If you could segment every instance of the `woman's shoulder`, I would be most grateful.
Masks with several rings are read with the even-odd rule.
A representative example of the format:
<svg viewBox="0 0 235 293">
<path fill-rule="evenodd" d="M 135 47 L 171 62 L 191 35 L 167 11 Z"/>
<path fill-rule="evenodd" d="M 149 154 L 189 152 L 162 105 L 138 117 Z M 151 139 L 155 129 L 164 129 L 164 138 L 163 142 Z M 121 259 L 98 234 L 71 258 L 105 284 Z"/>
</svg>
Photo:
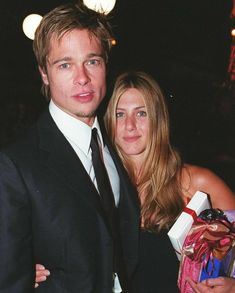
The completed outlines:
<svg viewBox="0 0 235 293">
<path fill-rule="evenodd" d="M 207 185 L 211 179 L 211 176 L 215 175 L 208 169 L 199 166 L 187 164 L 184 164 L 181 173 L 181 185 L 184 192 L 186 192 L 188 197 L 191 197 L 200 187 L 200 189 L 204 188 L 204 185 Z"/>
<path fill-rule="evenodd" d="M 212 183 L 214 181 L 221 180 L 214 172 L 210 170 L 210 169 L 195 165 L 185 164 L 183 166 L 182 172 L 186 174 L 190 177 L 190 181 L 193 185 L 202 187 L 205 185 L 207 186 L 208 183 Z"/>
<path fill-rule="evenodd" d="M 183 190 L 187 190 L 188 195 L 191 197 L 197 190 L 207 193 L 210 197 L 213 207 L 217 208 L 226 209 L 235 209 L 235 198 L 234 194 L 227 184 L 217 175 L 209 169 L 202 167 L 194 165 L 185 164 L 182 169 L 182 180 L 181 185 L 182 183 Z"/>
</svg>

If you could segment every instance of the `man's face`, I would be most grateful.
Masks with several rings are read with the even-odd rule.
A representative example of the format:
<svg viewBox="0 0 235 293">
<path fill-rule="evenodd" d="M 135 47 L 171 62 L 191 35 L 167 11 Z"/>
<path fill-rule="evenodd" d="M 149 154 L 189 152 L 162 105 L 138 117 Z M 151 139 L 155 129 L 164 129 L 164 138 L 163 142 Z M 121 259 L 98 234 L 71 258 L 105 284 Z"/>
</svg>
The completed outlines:
<svg viewBox="0 0 235 293">
<path fill-rule="evenodd" d="M 82 30 L 74 29 L 63 36 L 59 41 L 53 37 L 50 42 L 50 50 L 47 59 L 47 72 L 43 72 L 40 68 L 41 75 L 44 83 L 50 86 L 51 98 L 56 105 L 65 112 L 89 125 L 92 125 L 96 111 L 104 96 L 106 91 L 106 83 L 105 79 L 106 75 L 106 68 L 101 45 L 95 36 L 90 35 L 87 30 Z"/>
</svg>

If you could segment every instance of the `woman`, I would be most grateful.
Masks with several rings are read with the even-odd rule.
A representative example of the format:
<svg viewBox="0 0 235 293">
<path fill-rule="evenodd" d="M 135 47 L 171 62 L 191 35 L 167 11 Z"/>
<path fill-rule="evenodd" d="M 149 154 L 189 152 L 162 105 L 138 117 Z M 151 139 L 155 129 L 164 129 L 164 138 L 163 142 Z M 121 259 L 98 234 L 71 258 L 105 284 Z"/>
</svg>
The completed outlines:
<svg viewBox="0 0 235 293">
<path fill-rule="evenodd" d="M 235 199 L 234 195 L 227 185 L 211 171 L 201 167 L 184 164 L 176 150 L 170 145 L 169 130 L 169 120 L 166 102 L 159 86 L 150 76 L 142 72 L 127 72 L 117 78 L 114 89 L 105 117 L 105 123 L 107 130 L 128 173 L 138 190 L 141 208 L 140 256 L 139 263 L 133 281 L 133 293 L 162 292 L 171 293 L 178 292 L 177 285 L 178 261 L 167 235 L 168 230 L 182 211 L 186 204 L 198 189 L 210 195 L 210 199 L 213 207 L 225 210 L 235 209 Z M 225 293 L 235 289 L 235 280 L 228 278 L 217 278 L 217 284 L 196 284 L 190 281 L 196 292 L 212 292 L 214 285 L 218 291 Z M 43 270 L 38 272 L 38 277 L 42 275 Z"/>
</svg>

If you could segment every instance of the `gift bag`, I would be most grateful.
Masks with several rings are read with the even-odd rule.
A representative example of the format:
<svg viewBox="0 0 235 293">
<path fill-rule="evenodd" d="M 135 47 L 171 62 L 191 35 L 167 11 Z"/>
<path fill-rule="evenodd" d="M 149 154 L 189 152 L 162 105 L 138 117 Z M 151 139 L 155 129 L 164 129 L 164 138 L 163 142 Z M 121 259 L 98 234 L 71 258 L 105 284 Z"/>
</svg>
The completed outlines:
<svg viewBox="0 0 235 293">
<path fill-rule="evenodd" d="M 235 278 L 235 245 L 233 245 L 233 246 L 230 250 L 228 254 L 226 255 L 222 261 L 222 270 L 226 276 Z M 224 213 L 227 217 L 227 218 L 231 223 L 232 221 L 234 226 L 235 221 L 235 211 L 233 210 L 227 210 L 229 211 L 224 211 Z"/>
<path fill-rule="evenodd" d="M 178 283 L 181 293 L 193 293 L 193 290 L 186 280 L 188 276 L 196 282 L 209 278 L 214 278 L 222 275 L 231 276 L 234 272 L 234 257 L 235 235 L 235 222 L 229 221 L 228 218 L 224 212 L 218 209 L 207 209 L 200 214 L 195 220 L 184 242 L 179 272 Z M 235 215 L 235 210 L 232 214 Z"/>
</svg>

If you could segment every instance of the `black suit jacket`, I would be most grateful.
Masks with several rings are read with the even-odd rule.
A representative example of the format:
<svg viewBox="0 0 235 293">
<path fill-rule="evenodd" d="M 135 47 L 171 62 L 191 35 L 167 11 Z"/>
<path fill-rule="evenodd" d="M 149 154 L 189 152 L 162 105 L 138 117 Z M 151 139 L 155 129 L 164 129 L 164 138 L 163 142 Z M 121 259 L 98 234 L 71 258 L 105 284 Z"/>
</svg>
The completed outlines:
<svg viewBox="0 0 235 293">
<path fill-rule="evenodd" d="M 43 263 L 51 272 L 51 276 L 35 290 L 39 293 L 81 293 L 110 293 L 112 289 L 112 238 L 107 227 L 97 191 L 76 154 L 56 125 L 47 110 L 42 116 L 35 127 L 20 141 L 2 151 L 0 155 L 0 293 L 22 293 L 33 292 L 35 263 Z M 121 192 L 119 208 L 121 238 L 127 273 L 130 279 L 136 265 L 138 253 L 138 238 L 139 212 L 136 192 L 132 186 L 124 169 L 106 137 L 104 138 L 113 159 L 120 177 Z"/>
</svg>

